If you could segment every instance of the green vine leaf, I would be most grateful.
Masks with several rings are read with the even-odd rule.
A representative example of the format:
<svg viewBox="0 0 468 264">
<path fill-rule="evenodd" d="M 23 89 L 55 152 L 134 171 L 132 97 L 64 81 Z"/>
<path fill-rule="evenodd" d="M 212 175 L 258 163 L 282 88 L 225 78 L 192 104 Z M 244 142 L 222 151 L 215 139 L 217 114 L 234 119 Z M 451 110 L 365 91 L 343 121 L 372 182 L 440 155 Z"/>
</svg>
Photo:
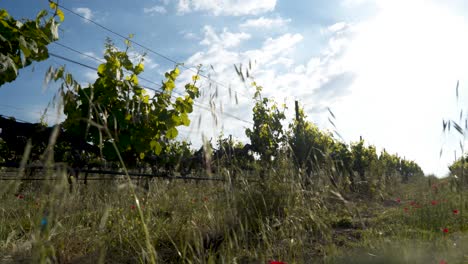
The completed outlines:
<svg viewBox="0 0 468 264">
<path fill-rule="evenodd" d="M 190 120 L 188 116 L 188 114 L 184 113 L 180 116 L 181 122 L 184 126 L 189 126 L 190 124 Z"/>
<path fill-rule="evenodd" d="M 178 130 L 174 127 L 170 128 L 166 133 L 166 137 L 169 139 L 174 139 L 176 138 L 178 134 Z"/>
<path fill-rule="evenodd" d="M 186 86 L 186 94 L 173 99 L 172 94 L 179 71 L 175 69 L 166 74 L 167 78 L 163 83 L 165 88 L 164 93 L 157 93 L 152 97 L 146 94 L 144 88 L 139 85 L 138 76 L 144 69 L 143 63 L 133 65 L 126 51 L 119 51 L 109 40 L 106 44 L 105 57 L 106 61 L 97 68 L 98 77 L 94 83 L 85 88 L 65 85 L 69 90 L 63 91 L 64 97 L 64 112 L 67 117 L 63 125 L 66 129 L 85 137 L 88 142 L 104 146 L 103 153 L 107 160 L 114 161 L 118 158 L 112 151 L 112 144 L 116 145 L 126 164 L 130 166 L 152 154 L 161 155 L 170 150 L 167 146 L 178 137 L 178 126 L 191 124 L 188 114 L 192 109 L 193 101 L 198 95 L 198 88 L 194 85 Z M 60 75 L 65 84 L 73 83 L 68 76 L 59 70 L 55 70 L 53 78 Z M 103 129 L 109 130 L 109 134 L 102 133 Z M 86 121 L 93 120 L 92 124 Z M 128 75 L 123 73 L 129 71 Z"/>
<path fill-rule="evenodd" d="M 135 68 L 135 74 L 137 74 L 137 75 L 144 71 L 144 65 L 143 63 L 139 63 Z"/>
<path fill-rule="evenodd" d="M 43 10 L 38 13 L 35 20 L 23 20 L 22 22 L 11 17 L 5 9 L 0 9 L 0 57 L 1 61 L 0 68 L 0 86 L 17 78 L 19 69 L 26 67 L 34 61 L 42 61 L 49 58 L 47 46 L 52 42 L 58 39 L 58 29 L 59 23 L 56 22 L 54 16 L 44 19 L 47 15 L 47 11 Z M 63 12 L 57 9 L 56 11 L 61 22 L 64 18 Z"/>
<path fill-rule="evenodd" d="M 57 8 L 57 12 L 56 10 L 58 17 L 59 15 L 60 22 L 63 22 L 64 20 L 64 14 L 62 10 L 58 9 Z"/>
<path fill-rule="evenodd" d="M 162 151 L 162 147 L 160 143 L 158 141 L 152 140 L 150 143 L 151 150 L 152 149 L 155 153 L 156 155 L 160 155 Z"/>
</svg>

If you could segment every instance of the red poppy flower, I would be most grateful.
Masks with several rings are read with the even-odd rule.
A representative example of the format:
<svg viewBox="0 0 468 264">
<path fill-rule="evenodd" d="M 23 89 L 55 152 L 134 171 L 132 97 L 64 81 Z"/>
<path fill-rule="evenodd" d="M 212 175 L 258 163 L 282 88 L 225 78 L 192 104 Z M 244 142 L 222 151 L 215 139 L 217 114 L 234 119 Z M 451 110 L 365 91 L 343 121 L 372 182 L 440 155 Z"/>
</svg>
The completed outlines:
<svg viewBox="0 0 468 264">
<path fill-rule="evenodd" d="M 438 202 L 436 200 L 432 200 L 434 201 L 431 201 L 432 206 L 433 205 L 437 205 Z"/>
<path fill-rule="evenodd" d="M 24 195 L 20 194 L 16 196 L 18 197 L 16 198 L 20 199 L 24 199 Z"/>
<path fill-rule="evenodd" d="M 414 201 L 411 201 L 410 204 L 411 206 L 415 206 L 418 204 Z"/>
<path fill-rule="evenodd" d="M 453 214 L 457 214 L 455 215 L 459 214 L 459 210 L 455 209 L 453 210 Z"/>
<path fill-rule="evenodd" d="M 408 212 L 409 209 L 406 207 L 404 209 L 405 212 Z"/>
<path fill-rule="evenodd" d="M 441 264 L 449 264 L 444 260 L 442 260 L 438 263 Z"/>
<path fill-rule="evenodd" d="M 271 260 L 267 263 L 270 264 L 288 264 L 286 262 L 278 261 Z"/>
<path fill-rule="evenodd" d="M 448 233 L 449 232 L 448 228 L 444 228 L 443 231 L 443 233 Z"/>
<path fill-rule="evenodd" d="M 399 199 L 398 197 L 396 200 L 397 203 L 400 203 L 401 201 L 400 197 Z"/>
<path fill-rule="evenodd" d="M 131 209 L 133 210 L 137 208 L 136 207 L 135 205 L 131 205 Z"/>
</svg>

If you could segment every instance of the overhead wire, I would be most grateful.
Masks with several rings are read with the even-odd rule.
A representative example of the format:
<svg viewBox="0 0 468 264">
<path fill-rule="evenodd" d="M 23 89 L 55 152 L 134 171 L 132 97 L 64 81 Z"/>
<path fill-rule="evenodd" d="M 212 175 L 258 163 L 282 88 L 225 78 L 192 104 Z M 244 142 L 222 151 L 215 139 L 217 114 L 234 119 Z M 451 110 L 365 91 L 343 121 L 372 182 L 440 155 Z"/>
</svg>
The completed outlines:
<svg viewBox="0 0 468 264">
<path fill-rule="evenodd" d="M 90 55 L 75 49 L 69 46 L 63 44 L 57 41 L 53 42 L 51 42 L 55 45 L 57 45 L 74 52 L 91 59 L 101 63 L 104 63 L 105 61 Z"/>
<path fill-rule="evenodd" d="M 90 66 L 80 62 L 70 59 L 54 53 L 50 52 L 49 53 L 50 56 L 58 58 L 72 63 L 92 70 L 96 70 L 97 72 L 97 68 L 95 67 Z"/>
<path fill-rule="evenodd" d="M 97 68 L 77 61 L 51 52 L 49 52 L 49 55 L 69 62 L 95 71 L 99 70 Z M 253 124 L 253 122 L 245 120 L 241 118 L 226 112 L 221 112 L 220 114 L 237 120 L 243 122 L 250 124 Z M 210 112 L 212 111 L 210 108 L 200 104 L 194 103 L 195 106 Z M 142 88 L 156 92 L 160 93 L 164 90 L 160 89 L 158 90 L 150 87 L 142 86 Z M 175 91 L 173 91 L 173 92 L 183 96 L 183 94 L 179 92 Z"/>
<path fill-rule="evenodd" d="M 68 46 L 58 42 L 52 42 L 55 44 L 71 51 L 79 54 L 86 57 L 101 63 L 104 63 L 105 61 L 90 55 L 80 51 Z M 161 89 L 162 85 L 154 81 L 153 81 L 141 76 L 138 77 L 138 78 L 145 81 L 156 85 L 160 87 Z M 124 70 L 125 72 L 130 73 L 130 71 Z M 174 92 L 176 92 L 175 90 Z"/>
<path fill-rule="evenodd" d="M 200 73 L 192 68 L 186 66 L 182 63 L 176 61 L 168 56 L 154 50 L 145 45 L 142 44 L 111 29 L 95 21 L 90 18 L 84 16 L 56 2 L 51 1 L 53 0 L 49 0 L 49 2 L 53 2 L 59 7 L 95 25 L 113 34 L 150 52 L 168 61 L 180 66 L 185 69 L 193 72 L 198 74 L 200 77 L 204 78 L 209 81 L 225 88 L 231 89 L 231 87 L 219 81 L 215 80 L 210 77 Z M 245 94 L 233 89 L 235 93 L 237 93 L 247 98 L 251 98 Z"/>
<path fill-rule="evenodd" d="M 55 44 L 86 57 L 102 63 L 104 61 L 100 59 L 85 53 L 73 48 L 58 42 L 52 42 Z M 249 124 L 253 124 L 252 122 L 244 120 L 234 115 L 227 113 L 221 112 L 221 114 L 235 119 Z M 160 88 L 162 88 L 162 85 L 154 81 L 147 79 L 143 77 L 139 76 L 139 79 L 143 80 L 156 85 Z M 194 103 L 195 106 L 211 111 L 209 107 L 207 106 L 202 105 Z M 97 71 L 97 70 L 98 69 L 88 65 L 85 65 L 85 67 L 90 68 Z M 176 91 L 172 91 L 175 93 L 179 95 L 183 96 L 183 94 L 179 92 Z M 158 91 L 148 87 L 143 87 L 150 90 L 156 91 Z M 73 61 L 67 58 L 64 59 L 66 60 L 73 63 L 75 63 Z M 55 53 L 54 56 L 58 56 Z M 129 73 L 129 70 L 125 72 Z M 162 92 L 162 89 L 159 91 Z"/>
</svg>

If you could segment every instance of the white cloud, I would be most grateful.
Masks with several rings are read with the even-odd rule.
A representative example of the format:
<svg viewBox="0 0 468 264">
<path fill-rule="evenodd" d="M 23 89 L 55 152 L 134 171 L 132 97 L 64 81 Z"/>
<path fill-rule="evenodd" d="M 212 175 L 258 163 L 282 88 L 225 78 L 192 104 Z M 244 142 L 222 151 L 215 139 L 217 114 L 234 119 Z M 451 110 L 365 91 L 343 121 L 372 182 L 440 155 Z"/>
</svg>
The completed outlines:
<svg viewBox="0 0 468 264">
<path fill-rule="evenodd" d="M 225 30 L 221 35 L 221 38 L 226 48 L 227 47 L 235 47 L 239 45 L 242 41 L 250 39 L 251 35 L 243 32 L 237 33 L 232 33 Z"/>
<path fill-rule="evenodd" d="M 93 52 L 82 52 L 86 55 L 85 58 L 86 56 L 93 57 L 97 57 L 95 53 Z"/>
<path fill-rule="evenodd" d="M 283 65 L 288 68 L 292 66 L 294 64 L 294 60 L 288 58 L 281 57 L 268 63 L 267 66 L 268 66 Z"/>
<path fill-rule="evenodd" d="M 193 32 L 194 31 L 188 30 L 182 30 L 178 32 L 179 35 L 183 35 L 181 36 L 185 39 L 192 40 L 200 40 L 201 38 L 201 37 Z"/>
<path fill-rule="evenodd" d="M 153 15 L 158 14 L 166 14 L 167 12 L 166 8 L 163 6 L 155 5 L 155 6 L 148 8 L 144 8 L 143 10 L 145 14 L 149 14 Z"/>
<path fill-rule="evenodd" d="M 191 12 L 190 5 L 190 0 L 179 0 L 178 6 L 177 7 L 177 11 L 179 14 L 183 14 Z"/>
<path fill-rule="evenodd" d="M 303 40 L 303 36 L 299 34 L 292 34 L 288 33 L 276 38 L 268 38 L 265 42 L 263 46 L 263 50 L 272 55 L 275 55 L 282 52 L 287 51 L 292 48 L 298 43 Z"/>
<path fill-rule="evenodd" d="M 334 33 L 346 30 L 347 26 L 348 28 L 349 26 L 350 25 L 345 22 L 340 22 L 336 23 L 327 27 L 325 28 L 327 29 L 322 29 L 321 32 L 325 34 L 328 33 Z"/>
<path fill-rule="evenodd" d="M 343 5 L 347 7 L 352 6 L 361 5 L 368 2 L 370 2 L 373 0 L 344 0 L 340 3 Z"/>
<path fill-rule="evenodd" d="M 85 83 L 81 84 L 83 87 L 87 86 L 87 83 L 94 83 L 95 81 L 98 77 L 98 75 L 96 71 L 86 71 L 84 74 Z"/>
<path fill-rule="evenodd" d="M 84 7 L 78 7 L 80 8 L 76 8 L 72 9 L 77 13 L 84 17 L 86 19 L 92 19 L 93 17 L 93 13 L 91 9 Z M 83 20 L 85 23 L 89 23 L 89 21 L 87 20 Z"/>
<path fill-rule="evenodd" d="M 83 54 L 79 56 L 84 59 L 86 59 L 92 61 L 96 63 L 100 63 L 96 60 L 99 60 L 100 62 L 104 62 L 104 59 L 96 54 L 96 53 L 88 51 L 89 52 L 83 52 Z"/>
<path fill-rule="evenodd" d="M 255 19 L 249 19 L 240 25 L 241 28 L 249 28 L 266 29 L 277 28 L 281 28 L 285 26 L 292 21 L 290 20 L 292 19 L 284 19 L 280 17 L 274 18 L 266 18 L 262 16 L 262 17 Z"/>
<path fill-rule="evenodd" d="M 148 54 L 142 54 L 136 51 L 129 51 L 128 54 L 129 58 L 132 62 L 133 63 L 135 64 L 139 63 L 143 58 L 143 63 L 145 67 L 145 71 L 150 70 L 152 70 L 158 67 L 159 65 L 156 63 L 154 61 Z"/>
<path fill-rule="evenodd" d="M 234 69 L 233 64 L 243 63 L 244 74 L 250 60 L 252 66 L 249 70 L 249 74 L 254 77 L 258 84 L 264 86 L 263 95 L 275 98 L 280 104 L 284 102 L 288 105 L 294 105 L 294 98 L 314 100 L 314 105 L 323 107 L 336 100 L 345 89 L 349 79 L 345 72 L 332 64 L 342 52 L 336 47 L 331 47 L 319 57 L 310 59 L 310 63 L 301 66 L 294 62 L 293 55 L 295 48 L 303 39 L 302 35 L 289 33 L 281 35 L 275 38 L 266 38 L 260 47 L 249 49 L 245 51 L 239 51 L 228 45 L 219 45 L 226 30 L 217 34 L 213 28 L 208 27 L 205 36 L 207 48 L 194 54 L 185 62 L 189 65 L 196 65 L 200 63 L 206 66 L 212 65 L 215 71 L 209 71 L 210 76 L 219 83 L 210 84 L 202 78 L 204 85 L 202 89 L 205 96 L 198 101 L 207 105 L 212 97 L 218 111 L 223 105 L 223 111 L 251 122 L 254 88 L 249 86 L 250 80 L 244 85 L 239 79 Z M 208 137 L 216 137 L 220 131 L 225 131 L 225 135 L 231 134 L 237 138 L 247 141 L 244 131 L 246 127 L 251 127 L 247 123 L 218 114 L 216 123 L 209 112 L 196 108 L 192 117 L 193 123 L 190 128 L 184 129 L 184 133 L 192 132 L 191 138 L 195 145 L 200 144 L 201 133 Z M 182 79 L 188 80 L 193 73 L 187 71 L 182 74 Z M 198 116 L 202 116 L 200 128 L 198 128 Z M 330 41 L 330 45 L 339 40 Z M 292 115 L 290 110 L 288 116 Z"/>
<path fill-rule="evenodd" d="M 184 35 L 182 36 L 186 39 L 187 39 L 191 40 L 199 38 L 197 36 L 197 35 L 192 32 L 186 32 L 182 34 Z"/>
<path fill-rule="evenodd" d="M 231 87 L 238 92 L 238 106 L 228 94 L 228 88 L 218 85 L 219 95 L 214 99 L 217 106 L 224 105 L 224 111 L 246 120 L 252 120 L 252 88 L 240 83 L 232 65 L 243 63 L 244 69 L 250 60 L 255 63 L 250 73 L 263 88 L 264 95 L 276 98 L 280 102 L 286 101 L 288 106 L 294 106 L 294 99 L 299 99 L 306 109 L 309 119 L 323 128 L 331 128 L 327 121 L 326 107 L 331 107 L 337 118 L 335 123 L 340 133 L 347 142 L 358 140 L 361 134 L 369 143 L 418 162 L 426 173 L 444 174 L 447 170 L 446 165 L 453 160 L 453 148 L 447 148 L 457 140 L 443 137 L 441 125 L 443 118 L 456 118 L 461 106 L 455 104 L 454 87 L 457 80 L 461 80 L 461 92 L 468 84 L 468 79 L 464 71 L 468 66 L 468 37 L 459 32 L 468 32 L 468 23 L 460 16 L 454 15 L 458 12 L 453 6 L 433 0 L 415 0 L 410 2 L 401 0 L 374 0 L 378 11 L 375 16 L 354 24 L 339 22 L 322 29 L 321 37 L 329 40 L 319 56 L 309 58 L 306 63 L 298 63 L 294 61 L 296 49 L 304 36 L 290 33 L 265 40 L 261 46 L 239 51 L 232 47 L 220 44 L 223 35 L 213 30 L 205 32 L 206 48 L 187 59 L 189 64 L 213 65 L 216 71 L 210 71 L 212 78 Z M 231 134 L 245 140 L 244 128 L 250 125 L 219 115 L 218 126 L 214 125 L 209 114 L 197 109 L 195 115 L 204 115 L 201 128 L 207 137 L 216 136 L 222 128 L 226 135 Z M 217 84 L 213 84 L 211 88 L 207 85 L 202 89 L 207 96 L 215 94 Z M 445 155 L 439 160 L 439 150 L 445 144 Z M 196 132 L 198 122 L 194 120 L 191 130 Z M 183 76 L 187 80 L 192 73 L 184 71 Z M 467 102 L 466 94 L 460 102 Z M 209 99 L 205 97 L 202 102 L 207 104 Z M 194 141 L 202 136 L 197 134 Z"/>
<path fill-rule="evenodd" d="M 183 14 L 192 12 L 197 11 L 204 11 L 209 12 L 216 16 L 223 15 L 232 16 L 251 15 L 255 15 L 272 11 L 275 9 L 276 4 L 276 0 L 179 0 L 177 10 L 179 14 Z"/>
<path fill-rule="evenodd" d="M 251 35 L 243 32 L 235 33 L 229 32 L 225 27 L 222 33 L 218 36 L 213 27 L 209 26 L 204 26 L 204 35 L 205 33 L 204 39 L 199 43 L 206 46 L 219 45 L 228 48 L 237 47 L 242 41 L 250 39 Z"/>
</svg>

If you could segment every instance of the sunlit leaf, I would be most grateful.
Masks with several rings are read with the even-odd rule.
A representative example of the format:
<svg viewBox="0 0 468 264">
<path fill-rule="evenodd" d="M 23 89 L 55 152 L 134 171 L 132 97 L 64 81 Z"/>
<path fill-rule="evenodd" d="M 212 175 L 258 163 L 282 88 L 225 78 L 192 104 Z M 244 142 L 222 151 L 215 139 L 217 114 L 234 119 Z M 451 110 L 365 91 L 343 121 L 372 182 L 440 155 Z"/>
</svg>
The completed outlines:
<svg viewBox="0 0 468 264">
<path fill-rule="evenodd" d="M 137 75 L 133 74 L 130 76 L 130 80 L 133 84 L 138 85 L 139 82 L 138 79 Z"/>
<path fill-rule="evenodd" d="M 187 114 L 185 114 L 185 113 L 180 116 L 181 117 L 181 121 L 184 126 L 189 126 L 190 124 L 190 120 Z"/>
<path fill-rule="evenodd" d="M 139 63 L 135 68 L 135 74 L 138 74 L 144 71 L 144 65 L 143 63 Z"/>
<path fill-rule="evenodd" d="M 57 4 L 54 2 L 50 1 L 49 4 L 50 8 L 55 10 L 57 8 Z"/>
<path fill-rule="evenodd" d="M 143 102 L 146 104 L 150 103 L 149 102 L 149 96 L 147 95 L 143 97 Z"/>
<path fill-rule="evenodd" d="M 62 10 L 58 9 L 57 10 L 56 12 L 61 22 L 64 21 L 64 14 Z"/>
<path fill-rule="evenodd" d="M 166 133 L 166 136 L 168 139 L 172 139 L 176 138 L 178 134 L 178 130 L 174 127 L 170 128 Z"/>
<path fill-rule="evenodd" d="M 177 77 L 180 73 L 180 71 L 178 67 L 176 67 L 173 72 L 176 76 Z"/>
<path fill-rule="evenodd" d="M 106 70 L 106 64 L 100 64 L 98 67 L 98 74 L 103 75 L 104 75 L 104 74 Z"/>
<path fill-rule="evenodd" d="M 161 145 L 158 141 L 154 140 L 153 139 L 150 143 L 150 144 L 151 149 L 156 153 L 154 154 L 158 155 L 160 154 L 162 150 L 162 146 Z"/>
</svg>

